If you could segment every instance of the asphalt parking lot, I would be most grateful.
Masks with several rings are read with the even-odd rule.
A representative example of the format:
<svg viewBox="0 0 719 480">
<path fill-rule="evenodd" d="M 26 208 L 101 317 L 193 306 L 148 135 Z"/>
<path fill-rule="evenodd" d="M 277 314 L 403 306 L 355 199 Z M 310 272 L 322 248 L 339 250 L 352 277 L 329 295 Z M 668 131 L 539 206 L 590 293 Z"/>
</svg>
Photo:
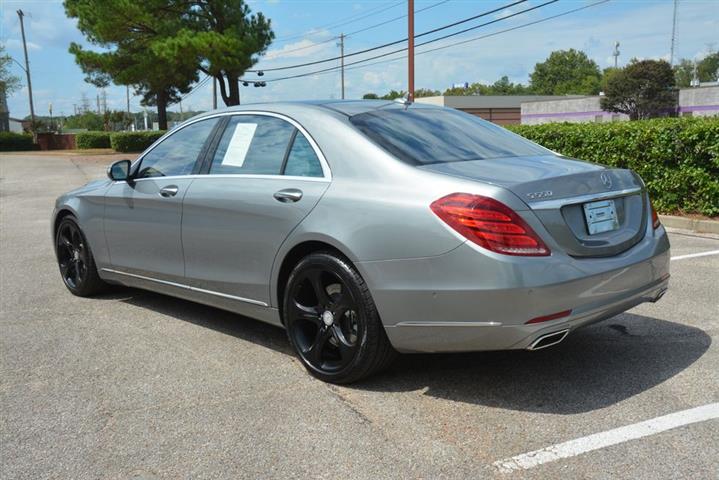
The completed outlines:
<svg viewBox="0 0 719 480">
<path fill-rule="evenodd" d="M 644 304 L 627 313 L 571 334 L 563 344 L 544 351 L 404 356 L 385 374 L 350 387 L 329 386 L 311 378 L 292 354 L 283 330 L 226 312 L 143 291 L 118 288 L 98 299 L 78 299 L 65 290 L 56 267 L 49 233 L 49 219 L 55 196 L 100 175 L 117 156 L 12 155 L 0 157 L 0 473 L 2 478 L 520 478 L 678 478 L 707 479 L 719 477 L 719 255 L 693 256 L 705 252 L 719 253 L 719 238 L 672 232 L 672 278 L 669 292 L 658 304 Z"/>
</svg>

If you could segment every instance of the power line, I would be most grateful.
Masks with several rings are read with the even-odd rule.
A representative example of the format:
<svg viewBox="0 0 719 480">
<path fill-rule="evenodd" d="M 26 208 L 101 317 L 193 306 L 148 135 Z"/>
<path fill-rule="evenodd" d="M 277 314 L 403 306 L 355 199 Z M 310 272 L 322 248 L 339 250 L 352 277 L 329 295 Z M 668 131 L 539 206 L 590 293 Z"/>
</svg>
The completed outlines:
<svg viewBox="0 0 719 480">
<path fill-rule="evenodd" d="M 479 36 L 422 51 L 415 54 L 421 55 L 477 41 L 545 22 L 602 4 L 607 3 L 612 0 L 602 0 L 597 2 L 580 7 L 520 25 Z M 346 70 L 353 70 L 383 64 L 394 62 L 406 58 L 406 54 L 392 59 L 379 61 L 361 65 L 357 65 L 379 57 L 379 56 L 358 61 L 348 64 Z M 266 80 L 266 82 L 270 82 L 313 75 L 328 73 L 333 70 L 337 71 L 337 66 L 332 69 L 325 69 L 320 71 L 310 72 L 297 76 L 288 77 Z M 394 51 L 382 56 L 386 56 L 406 51 L 408 49 L 405 48 Z M 425 42 L 420 45 L 425 45 L 431 42 Z"/>
<path fill-rule="evenodd" d="M 528 0 L 517 0 L 512 3 L 451 23 L 416 35 L 415 39 L 424 36 L 443 30 L 498 12 L 527 1 Z M 263 69 L 259 69 L 247 70 L 247 72 L 265 72 L 291 69 L 339 60 L 341 58 L 337 56 L 331 58 L 281 67 L 275 67 Z M 377 50 L 402 43 L 407 41 L 407 36 L 405 38 L 390 42 L 370 48 L 346 54 L 345 58 Z M 498 20 L 514 16 L 514 14 L 497 19 Z"/>
<path fill-rule="evenodd" d="M 419 52 L 415 55 L 421 55 L 473 42 L 531 26 L 586 9 L 602 4 L 607 3 L 612 0 L 602 0 L 597 2 L 581 7 L 567 11 L 520 25 L 502 30 L 452 43 Z M 355 66 L 346 70 L 352 70 L 380 64 L 390 63 L 396 61 L 406 58 L 406 54 L 392 59 L 374 62 L 364 65 Z"/>
<path fill-rule="evenodd" d="M 398 16 L 376 24 L 371 25 L 344 35 L 345 38 L 388 24 L 407 17 L 407 14 Z M 282 56 L 274 57 L 273 60 L 276 58 L 281 58 L 285 54 L 287 54 L 299 51 L 310 49 L 339 39 L 339 36 L 332 36 L 331 38 L 318 42 L 312 43 L 314 44 L 287 50 L 281 50 Z M 434 8 L 452 0 L 443 0 L 441 1 L 415 11 L 416 14 Z"/>
<path fill-rule="evenodd" d="M 549 0 L 549 1 L 527 9 L 472 27 L 441 37 L 416 44 L 416 48 L 422 46 L 454 36 L 492 24 L 538 9 L 550 4 L 555 3 L 560 0 Z M 267 82 L 275 82 L 277 81 L 303 77 L 337 70 L 338 67 L 334 66 L 332 67 L 290 76 L 276 78 L 263 81 Z M 380 54 L 360 60 L 348 63 L 345 63 L 345 67 L 355 65 L 376 59 L 385 57 L 397 53 L 406 51 L 407 47 L 402 48 Z"/>
<path fill-rule="evenodd" d="M 346 37 L 358 34 L 375 28 L 407 17 L 409 15 L 405 14 L 400 16 L 360 29 L 349 33 L 345 35 Z M 451 0 L 443 0 L 441 1 L 423 8 L 415 10 L 415 14 L 434 8 L 450 1 Z"/>
<path fill-rule="evenodd" d="M 305 32 L 305 33 L 281 37 L 275 40 L 279 41 L 305 37 L 318 30 L 321 30 L 335 28 L 356 22 L 370 16 L 378 14 L 396 7 L 404 3 L 404 0 L 403 0 L 387 6 L 375 8 L 358 17 L 354 16 L 345 17 L 344 19 L 320 26 L 315 27 Z"/>
<path fill-rule="evenodd" d="M 183 101 L 205 85 L 206 85 L 210 78 L 213 78 L 209 75 L 205 75 L 205 77 L 196 84 L 189 92 L 182 96 L 181 97 L 178 101 L 173 103 L 178 103 Z"/>
</svg>

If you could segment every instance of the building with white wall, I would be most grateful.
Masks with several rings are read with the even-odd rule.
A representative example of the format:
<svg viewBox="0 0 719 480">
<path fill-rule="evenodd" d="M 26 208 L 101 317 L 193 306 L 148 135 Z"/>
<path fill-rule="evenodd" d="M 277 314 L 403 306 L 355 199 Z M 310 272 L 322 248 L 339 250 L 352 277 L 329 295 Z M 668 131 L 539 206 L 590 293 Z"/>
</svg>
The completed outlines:
<svg viewBox="0 0 719 480">
<path fill-rule="evenodd" d="M 604 111 L 600 105 L 600 96 L 587 96 L 578 98 L 567 98 L 548 100 L 527 101 L 521 104 L 521 123 L 530 125 L 557 122 L 568 122 L 572 123 L 626 121 L 630 119 L 627 115 Z M 683 116 L 708 116 L 719 115 L 719 86 L 713 85 L 679 90 L 677 113 Z"/>
</svg>

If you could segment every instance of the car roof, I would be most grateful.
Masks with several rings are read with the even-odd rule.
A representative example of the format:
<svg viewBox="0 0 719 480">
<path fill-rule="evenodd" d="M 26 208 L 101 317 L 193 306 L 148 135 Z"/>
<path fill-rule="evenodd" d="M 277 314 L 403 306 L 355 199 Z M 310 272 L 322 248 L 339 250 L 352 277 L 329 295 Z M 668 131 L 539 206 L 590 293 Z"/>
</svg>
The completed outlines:
<svg viewBox="0 0 719 480">
<path fill-rule="evenodd" d="M 409 105 L 400 100 L 332 100 L 325 100 L 287 101 L 275 102 L 252 103 L 228 107 L 206 112 L 200 116 L 204 116 L 219 112 L 247 111 L 251 110 L 266 111 L 280 113 L 289 113 L 289 111 L 296 111 L 298 107 L 304 107 L 317 110 L 329 110 L 349 117 L 355 115 L 381 109 L 404 109 Z M 413 109 L 418 108 L 428 108 L 441 109 L 442 107 L 425 104 L 412 103 L 410 104 Z"/>
</svg>

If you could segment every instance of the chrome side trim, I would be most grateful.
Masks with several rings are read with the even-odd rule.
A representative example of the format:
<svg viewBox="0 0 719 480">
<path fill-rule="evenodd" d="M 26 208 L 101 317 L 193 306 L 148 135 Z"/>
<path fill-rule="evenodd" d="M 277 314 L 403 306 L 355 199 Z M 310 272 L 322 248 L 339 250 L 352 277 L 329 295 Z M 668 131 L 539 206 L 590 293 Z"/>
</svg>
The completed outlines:
<svg viewBox="0 0 719 480">
<path fill-rule="evenodd" d="M 557 209 L 567 205 L 583 203 L 590 201 L 595 201 L 610 199 L 618 197 L 631 195 L 640 194 L 642 190 L 640 186 L 633 188 L 602 193 L 588 194 L 574 197 L 559 199 L 546 200 L 537 202 L 528 202 L 528 205 L 534 210 Z"/>
<path fill-rule="evenodd" d="M 425 322 L 410 321 L 406 322 L 401 322 L 394 325 L 397 327 L 490 327 L 501 326 L 502 322 L 452 322 L 454 321 L 447 322 L 435 321 Z"/>
<path fill-rule="evenodd" d="M 323 175 L 322 179 L 328 181 L 332 181 L 332 175 L 330 167 L 322 151 L 314 139 L 304 127 L 298 122 L 292 118 L 283 114 L 267 111 L 249 110 L 237 111 L 223 112 L 206 115 L 199 118 L 191 119 L 169 131 L 139 155 L 137 159 L 131 163 L 130 171 L 133 172 L 137 164 L 141 162 L 144 157 L 157 146 L 171 136 L 182 129 L 197 122 L 212 118 L 237 115 L 256 115 L 274 117 L 286 121 L 292 125 L 305 136 L 311 145 L 321 164 Z M 279 175 L 272 175 L 273 178 L 292 178 Z M 297 177 L 302 179 L 313 178 L 317 179 L 318 177 Z M 168 179 L 172 177 L 159 177 L 164 179 Z M 147 177 L 156 179 L 157 177 Z M 185 178 L 188 176 L 181 176 Z M 136 181 L 141 179 L 134 179 Z"/>
<path fill-rule="evenodd" d="M 152 282 L 201 293 L 213 295 L 229 299 L 264 307 L 270 307 L 267 303 L 260 301 L 209 290 L 199 288 L 177 283 L 140 275 L 116 270 L 107 268 L 103 268 L 100 270 L 107 272 L 131 277 Z"/>
<path fill-rule="evenodd" d="M 156 181 L 166 181 L 178 179 L 205 179 L 228 178 L 268 179 L 276 179 L 299 181 L 317 182 L 324 183 L 330 183 L 330 179 L 323 177 L 310 177 L 282 175 L 250 174 L 191 174 L 187 175 L 163 176 L 138 178 L 133 181 L 136 183 L 153 180 Z M 113 181 L 113 183 L 127 183 L 124 181 Z"/>
</svg>

